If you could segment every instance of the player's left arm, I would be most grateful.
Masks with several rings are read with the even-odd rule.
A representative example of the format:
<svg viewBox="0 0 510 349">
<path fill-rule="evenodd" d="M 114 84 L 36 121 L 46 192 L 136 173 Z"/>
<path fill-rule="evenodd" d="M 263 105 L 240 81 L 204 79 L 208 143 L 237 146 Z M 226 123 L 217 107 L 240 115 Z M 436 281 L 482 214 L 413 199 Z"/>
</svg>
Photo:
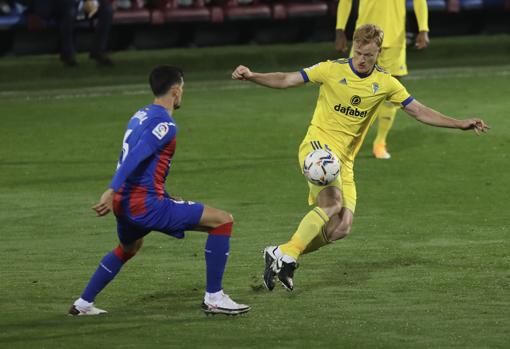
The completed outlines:
<svg viewBox="0 0 510 349">
<path fill-rule="evenodd" d="M 415 45 L 417 49 L 422 49 L 427 47 L 430 41 L 428 34 L 429 30 L 428 23 L 428 9 L 426 0 L 413 0 L 413 4 L 414 10 L 417 20 L 419 32 L 416 41 Z"/>
<path fill-rule="evenodd" d="M 417 120 L 421 122 L 432 126 L 450 128 L 454 128 L 464 130 L 474 130 L 477 135 L 488 130 L 489 126 L 482 120 L 477 118 L 473 118 L 461 120 L 449 117 L 437 111 L 422 104 L 414 99 L 404 107 L 405 112 Z"/>
</svg>

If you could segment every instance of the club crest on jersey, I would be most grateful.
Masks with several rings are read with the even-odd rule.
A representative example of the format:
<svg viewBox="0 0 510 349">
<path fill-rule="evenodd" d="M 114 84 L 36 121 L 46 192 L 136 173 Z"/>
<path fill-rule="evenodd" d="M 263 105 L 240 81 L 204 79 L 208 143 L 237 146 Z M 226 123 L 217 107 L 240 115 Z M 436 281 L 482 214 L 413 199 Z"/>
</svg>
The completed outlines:
<svg viewBox="0 0 510 349">
<path fill-rule="evenodd" d="M 379 89 L 379 85 L 376 83 L 372 83 L 373 93 L 374 94 L 376 94 Z"/>
<path fill-rule="evenodd" d="M 161 122 L 152 130 L 152 134 L 157 138 L 160 140 L 164 138 L 170 129 L 170 126 L 175 124 L 166 122 Z"/>
</svg>

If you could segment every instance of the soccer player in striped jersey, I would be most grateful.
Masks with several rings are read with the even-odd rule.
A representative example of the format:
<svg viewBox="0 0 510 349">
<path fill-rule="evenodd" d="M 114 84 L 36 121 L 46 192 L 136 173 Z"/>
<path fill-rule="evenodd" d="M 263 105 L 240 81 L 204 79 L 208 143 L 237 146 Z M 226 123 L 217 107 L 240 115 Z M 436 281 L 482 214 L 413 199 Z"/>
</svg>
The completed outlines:
<svg viewBox="0 0 510 349">
<path fill-rule="evenodd" d="M 123 140 L 122 150 L 117 169 L 109 187 L 102 195 L 98 204 L 93 207 L 98 216 L 104 216 L 112 210 L 116 218 L 119 245 L 104 257 L 80 297 L 74 302 L 69 311 L 69 315 L 96 315 L 107 312 L 94 306 L 95 298 L 113 279 L 127 261 L 135 255 L 142 246 L 143 238 L 152 231 L 158 231 L 173 237 L 182 239 L 186 230 L 204 231 L 208 233 L 205 249 L 206 271 L 206 290 L 202 305 L 203 311 L 207 313 L 240 314 L 250 310 L 249 306 L 235 302 L 223 292 L 222 279 L 229 252 L 230 238 L 234 219 L 230 213 L 198 203 L 171 197 L 165 190 L 165 183 L 176 147 L 177 126 L 173 116 L 174 110 L 180 108 L 184 83 L 182 70 L 169 66 L 158 66 L 151 72 L 149 80 L 155 99 L 153 103 L 140 109 L 129 121 Z"/>
<path fill-rule="evenodd" d="M 406 0 L 359 0 L 358 17 L 356 21 L 356 28 L 366 24 L 374 24 L 380 27 L 384 32 L 384 39 L 381 53 L 378 58 L 377 64 L 392 75 L 399 78 L 408 74 L 406 62 Z M 398 109 L 390 103 L 382 103 L 377 111 L 378 125 L 377 135 L 373 143 L 373 155 L 379 159 L 389 159 L 391 156 L 387 149 L 387 136 L 392 125 Z M 352 8 L 352 0 L 339 0 L 337 11 L 337 19 L 335 48 L 344 53 L 347 49 L 347 39 L 344 31 Z M 414 11 L 417 19 L 419 32 L 416 39 L 416 48 L 421 49 L 426 48 L 429 42 L 428 31 L 428 10 L 426 0 L 413 0 Z"/>
<path fill-rule="evenodd" d="M 333 241 L 346 237 L 352 226 L 356 203 L 356 189 L 354 179 L 354 160 L 380 105 L 388 101 L 403 108 L 405 112 L 418 121 L 432 126 L 472 130 L 478 133 L 486 131 L 488 127 L 483 120 L 474 118 L 459 120 L 448 117 L 422 104 L 412 97 L 400 82 L 375 64 L 380 53 L 383 40 L 383 31 L 375 25 L 363 25 L 354 32 L 354 53 L 353 58 L 322 62 L 300 71 L 287 73 L 257 73 L 242 65 L 237 67 L 232 74 L 233 79 L 250 81 L 268 87 L 281 89 L 302 86 L 309 82 L 320 85 L 319 94 L 314 114 L 306 135 L 299 148 L 299 162 L 301 166 L 307 154 L 318 148 L 324 148 L 334 153 L 341 162 L 341 174 L 335 181 L 325 186 L 320 186 L 309 183 L 308 203 L 316 206 L 304 216 L 290 240 L 282 245 L 266 247 L 264 251 L 265 264 L 264 282 L 269 291 L 274 288 L 277 277 L 285 288 L 292 290 L 294 286 L 293 277 L 299 255 L 317 250 Z"/>
</svg>

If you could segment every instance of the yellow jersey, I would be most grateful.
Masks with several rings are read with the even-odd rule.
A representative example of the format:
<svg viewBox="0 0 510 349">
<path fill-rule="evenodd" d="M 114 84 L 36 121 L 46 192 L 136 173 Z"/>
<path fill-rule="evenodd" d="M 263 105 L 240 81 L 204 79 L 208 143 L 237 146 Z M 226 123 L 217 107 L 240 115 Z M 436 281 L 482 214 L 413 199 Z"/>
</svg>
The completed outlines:
<svg viewBox="0 0 510 349">
<path fill-rule="evenodd" d="M 319 140 L 333 148 L 334 152 L 344 161 L 353 161 L 360 148 L 370 126 L 375 119 L 377 107 L 387 100 L 395 104 L 399 104 L 404 107 L 414 100 L 401 83 L 395 78 L 376 65 L 370 73 L 364 74 L 356 71 L 351 59 L 338 59 L 338 60 L 322 62 L 300 71 L 305 82 L 320 83 L 319 95 L 313 117 L 304 141 Z"/>
<path fill-rule="evenodd" d="M 358 17 L 356 23 L 356 28 L 365 24 L 374 24 L 380 27 L 384 32 L 383 47 L 405 47 L 406 39 L 405 21 L 406 13 L 406 0 L 359 0 Z M 429 31 L 428 24 L 428 10 L 426 0 L 413 0 L 413 4 L 418 23 L 419 31 Z M 352 8 L 352 0 L 339 0 L 339 4 L 337 10 L 337 23 L 336 28 L 344 30 Z"/>
</svg>

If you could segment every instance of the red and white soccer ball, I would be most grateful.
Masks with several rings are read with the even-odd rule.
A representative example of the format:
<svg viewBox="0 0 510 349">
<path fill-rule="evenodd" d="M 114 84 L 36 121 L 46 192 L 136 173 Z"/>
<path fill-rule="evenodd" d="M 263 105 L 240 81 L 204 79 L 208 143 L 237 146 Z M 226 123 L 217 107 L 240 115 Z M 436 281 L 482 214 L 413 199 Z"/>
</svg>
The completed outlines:
<svg viewBox="0 0 510 349">
<path fill-rule="evenodd" d="M 316 185 L 322 186 L 327 185 L 334 181 L 338 176 L 340 172 L 340 163 L 337 157 L 332 153 L 324 149 L 318 149 L 309 153 L 304 160 L 303 168 L 303 172 L 308 181 Z"/>
</svg>

